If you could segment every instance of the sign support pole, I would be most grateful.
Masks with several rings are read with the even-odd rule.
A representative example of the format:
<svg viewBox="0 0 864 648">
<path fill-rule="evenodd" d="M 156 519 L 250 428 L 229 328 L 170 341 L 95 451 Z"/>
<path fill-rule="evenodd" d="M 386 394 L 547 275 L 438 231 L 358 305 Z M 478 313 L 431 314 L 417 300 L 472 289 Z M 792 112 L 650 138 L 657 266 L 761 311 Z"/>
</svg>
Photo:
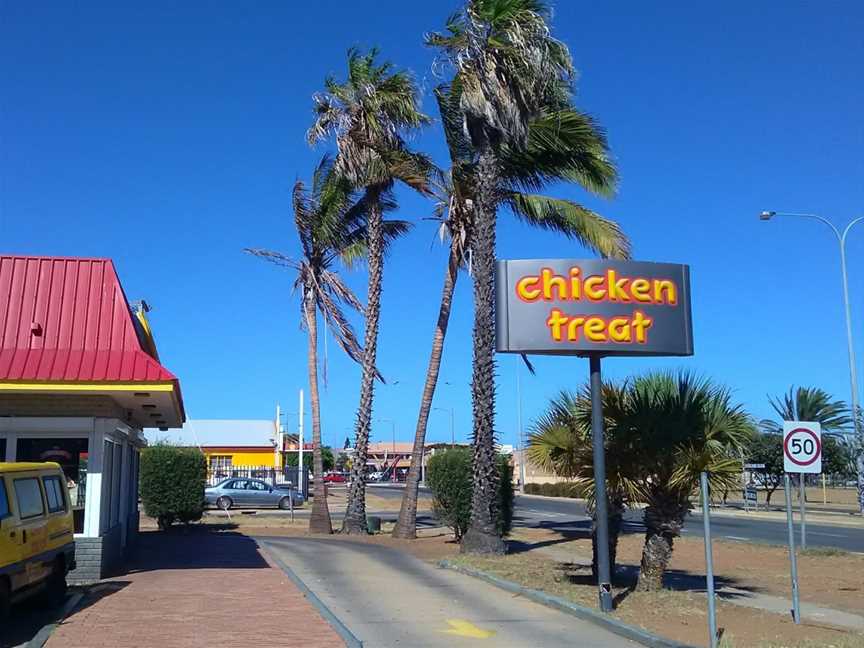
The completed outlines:
<svg viewBox="0 0 864 648">
<path fill-rule="evenodd" d="M 613 608 L 611 589 L 611 574 L 609 556 L 608 508 L 606 486 L 605 451 L 603 429 L 601 359 L 600 354 L 590 354 L 589 358 L 590 370 L 590 391 L 591 395 L 593 460 L 595 487 L 595 536 L 597 547 L 598 584 L 600 608 L 603 612 L 611 612 Z"/>
<path fill-rule="evenodd" d="M 792 598 L 793 606 L 792 613 L 794 624 L 800 624 L 800 615 L 797 564 L 797 560 L 795 548 L 794 532 L 792 512 L 792 504 L 790 480 L 789 473 L 784 473 L 784 487 L 787 516 L 787 525 L 791 570 L 792 592 Z"/>
<path fill-rule="evenodd" d="M 799 473 L 799 497 L 801 528 L 801 549 L 806 551 L 806 519 L 805 515 L 806 503 L 806 489 L 804 473 Z"/>
<path fill-rule="evenodd" d="M 704 540 L 706 564 L 706 578 L 708 601 L 708 616 L 710 640 L 709 647 L 717 648 L 717 633 L 715 600 L 713 560 L 712 540 L 710 526 L 710 512 L 709 497 L 708 474 L 704 471 L 700 474 L 701 492 L 704 531 Z"/>
</svg>

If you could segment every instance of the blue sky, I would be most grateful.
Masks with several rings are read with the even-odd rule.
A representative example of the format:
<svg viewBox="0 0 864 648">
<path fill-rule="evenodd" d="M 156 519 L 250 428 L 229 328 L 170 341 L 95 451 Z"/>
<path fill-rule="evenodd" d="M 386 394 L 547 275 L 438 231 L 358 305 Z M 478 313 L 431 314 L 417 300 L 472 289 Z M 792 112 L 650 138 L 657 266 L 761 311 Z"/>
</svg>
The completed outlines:
<svg viewBox="0 0 864 648">
<path fill-rule="evenodd" d="M 289 201 L 294 179 L 307 176 L 324 149 L 307 148 L 303 137 L 311 117 L 311 96 L 327 73 L 342 75 L 347 47 L 378 45 L 388 59 L 413 70 L 425 93 L 424 106 L 434 117 L 432 53 L 422 45 L 422 33 L 439 27 L 458 3 L 449 0 L 423 3 L 319 0 L 313 3 L 4 3 L 0 18 L 0 250 L 19 253 L 113 257 L 130 299 L 147 298 L 163 362 L 181 378 L 188 412 L 192 418 L 269 418 L 277 401 L 292 412 L 306 379 L 306 347 L 288 274 L 240 252 L 247 245 L 297 252 Z M 548 193 L 581 201 L 621 223 L 632 238 L 636 259 L 691 263 L 696 355 L 691 359 L 607 360 L 607 375 L 622 376 L 654 367 L 688 367 L 724 381 L 758 418 L 770 414 L 765 394 L 780 394 L 792 384 L 819 385 L 848 401 L 849 387 L 836 246 L 827 228 L 808 221 L 758 222 L 760 209 L 818 212 L 840 224 L 864 213 L 864 5 L 856 2 L 580 3 L 561 0 L 555 8 L 554 33 L 569 44 L 579 71 L 578 104 L 605 125 L 623 180 L 615 200 L 592 199 L 573 186 L 550 187 Z M 418 222 L 412 234 L 391 251 L 385 274 L 379 365 L 392 384 L 378 388 L 375 417 L 395 420 L 399 437 L 412 435 L 446 260 L 422 199 L 402 191 L 400 215 Z M 523 414 L 527 425 L 559 389 L 581 385 L 589 369 L 584 359 L 538 358 L 536 377 L 523 372 L 511 355 L 499 358 L 498 427 L 503 442 L 515 441 L 515 371 L 522 371 Z M 470 290 L 464 275 L 458 288 L 436 407 L 455 408 L 458 436 L 464 440 L 470 428 Z M 358 397 L 358 371 L 331 342 L 323 414 L 325 441 L 340 444 L 351 428 Z M 527 228 L 501 212 L 499 257 L 586 257 L 580 246 Z M 849 235 L 850 283 L 859 360 L 864 355 L 864 224 Z M 444 164 L 446 160 L 437 124 L 412 142 Z M 448 439 L 448 415 L 435 410 L 428 429 L 431 440 Z M 365 296 L 363 271 L 347 275 L 358 293 Z M 391 424 L 378 422 L 372 437 L 389 439 Z"/>
</svg>

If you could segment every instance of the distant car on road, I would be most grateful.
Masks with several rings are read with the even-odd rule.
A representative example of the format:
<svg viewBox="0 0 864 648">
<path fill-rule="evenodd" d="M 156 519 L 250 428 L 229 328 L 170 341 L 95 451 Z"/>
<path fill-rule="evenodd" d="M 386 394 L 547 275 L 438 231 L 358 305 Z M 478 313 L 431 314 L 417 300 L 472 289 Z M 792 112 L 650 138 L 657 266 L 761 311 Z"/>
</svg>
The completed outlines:
<svg viewBox="0 0 864 648">
<path fill-rule="evenodd" d="M 291 490 L 286 486 L 280 486 L 272 487 L 264 481 L 259 479 L 237 478 L 230 478 L 222 481 L 216 485 L 205 489 L 205 504 L 224 510 L 235 508 L 255 508 L 276 507 L 282 509 L 290 509 L 292 500 L 294 506 L 302 506 L 304 502 L 303 495 L 295 490 Z"/>
<path fill-rule="evenodd" d="M 333 472 L 329 472 L 324 475 L 323 479 L 324 483 L 332 484 L 333 483 L 343 483 L 347 482 L 347 475 L 343 473 Z"/>
</svg>

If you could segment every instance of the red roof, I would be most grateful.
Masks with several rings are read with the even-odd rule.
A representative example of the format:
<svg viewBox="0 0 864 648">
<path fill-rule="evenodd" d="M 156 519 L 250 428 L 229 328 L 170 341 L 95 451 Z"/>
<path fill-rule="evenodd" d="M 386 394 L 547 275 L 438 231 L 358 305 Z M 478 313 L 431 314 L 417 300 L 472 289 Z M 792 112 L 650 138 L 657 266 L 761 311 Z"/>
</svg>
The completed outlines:
<svg viewBox="0 0 864 648">
<path fill-rule="evenodd" d="M 0 381 L 116 381 L 120 382 L 177 381 L 176 377 L 145 351 L 145 336 L 131 310 L 111 260 L 103 259 L 15 256 L 0 256 Z"/>
</svg>

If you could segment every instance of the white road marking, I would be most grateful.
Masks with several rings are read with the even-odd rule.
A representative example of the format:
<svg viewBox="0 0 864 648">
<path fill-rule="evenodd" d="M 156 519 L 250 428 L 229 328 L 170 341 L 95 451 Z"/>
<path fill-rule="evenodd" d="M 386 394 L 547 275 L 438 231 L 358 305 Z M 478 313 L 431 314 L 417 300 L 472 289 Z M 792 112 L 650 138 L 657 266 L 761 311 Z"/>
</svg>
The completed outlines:
<svg viewBox="0 0 864 648">
<path fill-rule="evenodd" d="M 749 539 L 744 537 L 734 536 L 728 535 L 723 537 L 739 541 L 749 541 Z"/>
<path fill-rule="evenodd" d="M 821 532 L 813 531 L 812 531 L 807 532 L 811 535 L 818 535 L 832 537 L 841 538 L 845 538 L 846 536 L 841 534 L 837 534 Z"/>
</svg>

